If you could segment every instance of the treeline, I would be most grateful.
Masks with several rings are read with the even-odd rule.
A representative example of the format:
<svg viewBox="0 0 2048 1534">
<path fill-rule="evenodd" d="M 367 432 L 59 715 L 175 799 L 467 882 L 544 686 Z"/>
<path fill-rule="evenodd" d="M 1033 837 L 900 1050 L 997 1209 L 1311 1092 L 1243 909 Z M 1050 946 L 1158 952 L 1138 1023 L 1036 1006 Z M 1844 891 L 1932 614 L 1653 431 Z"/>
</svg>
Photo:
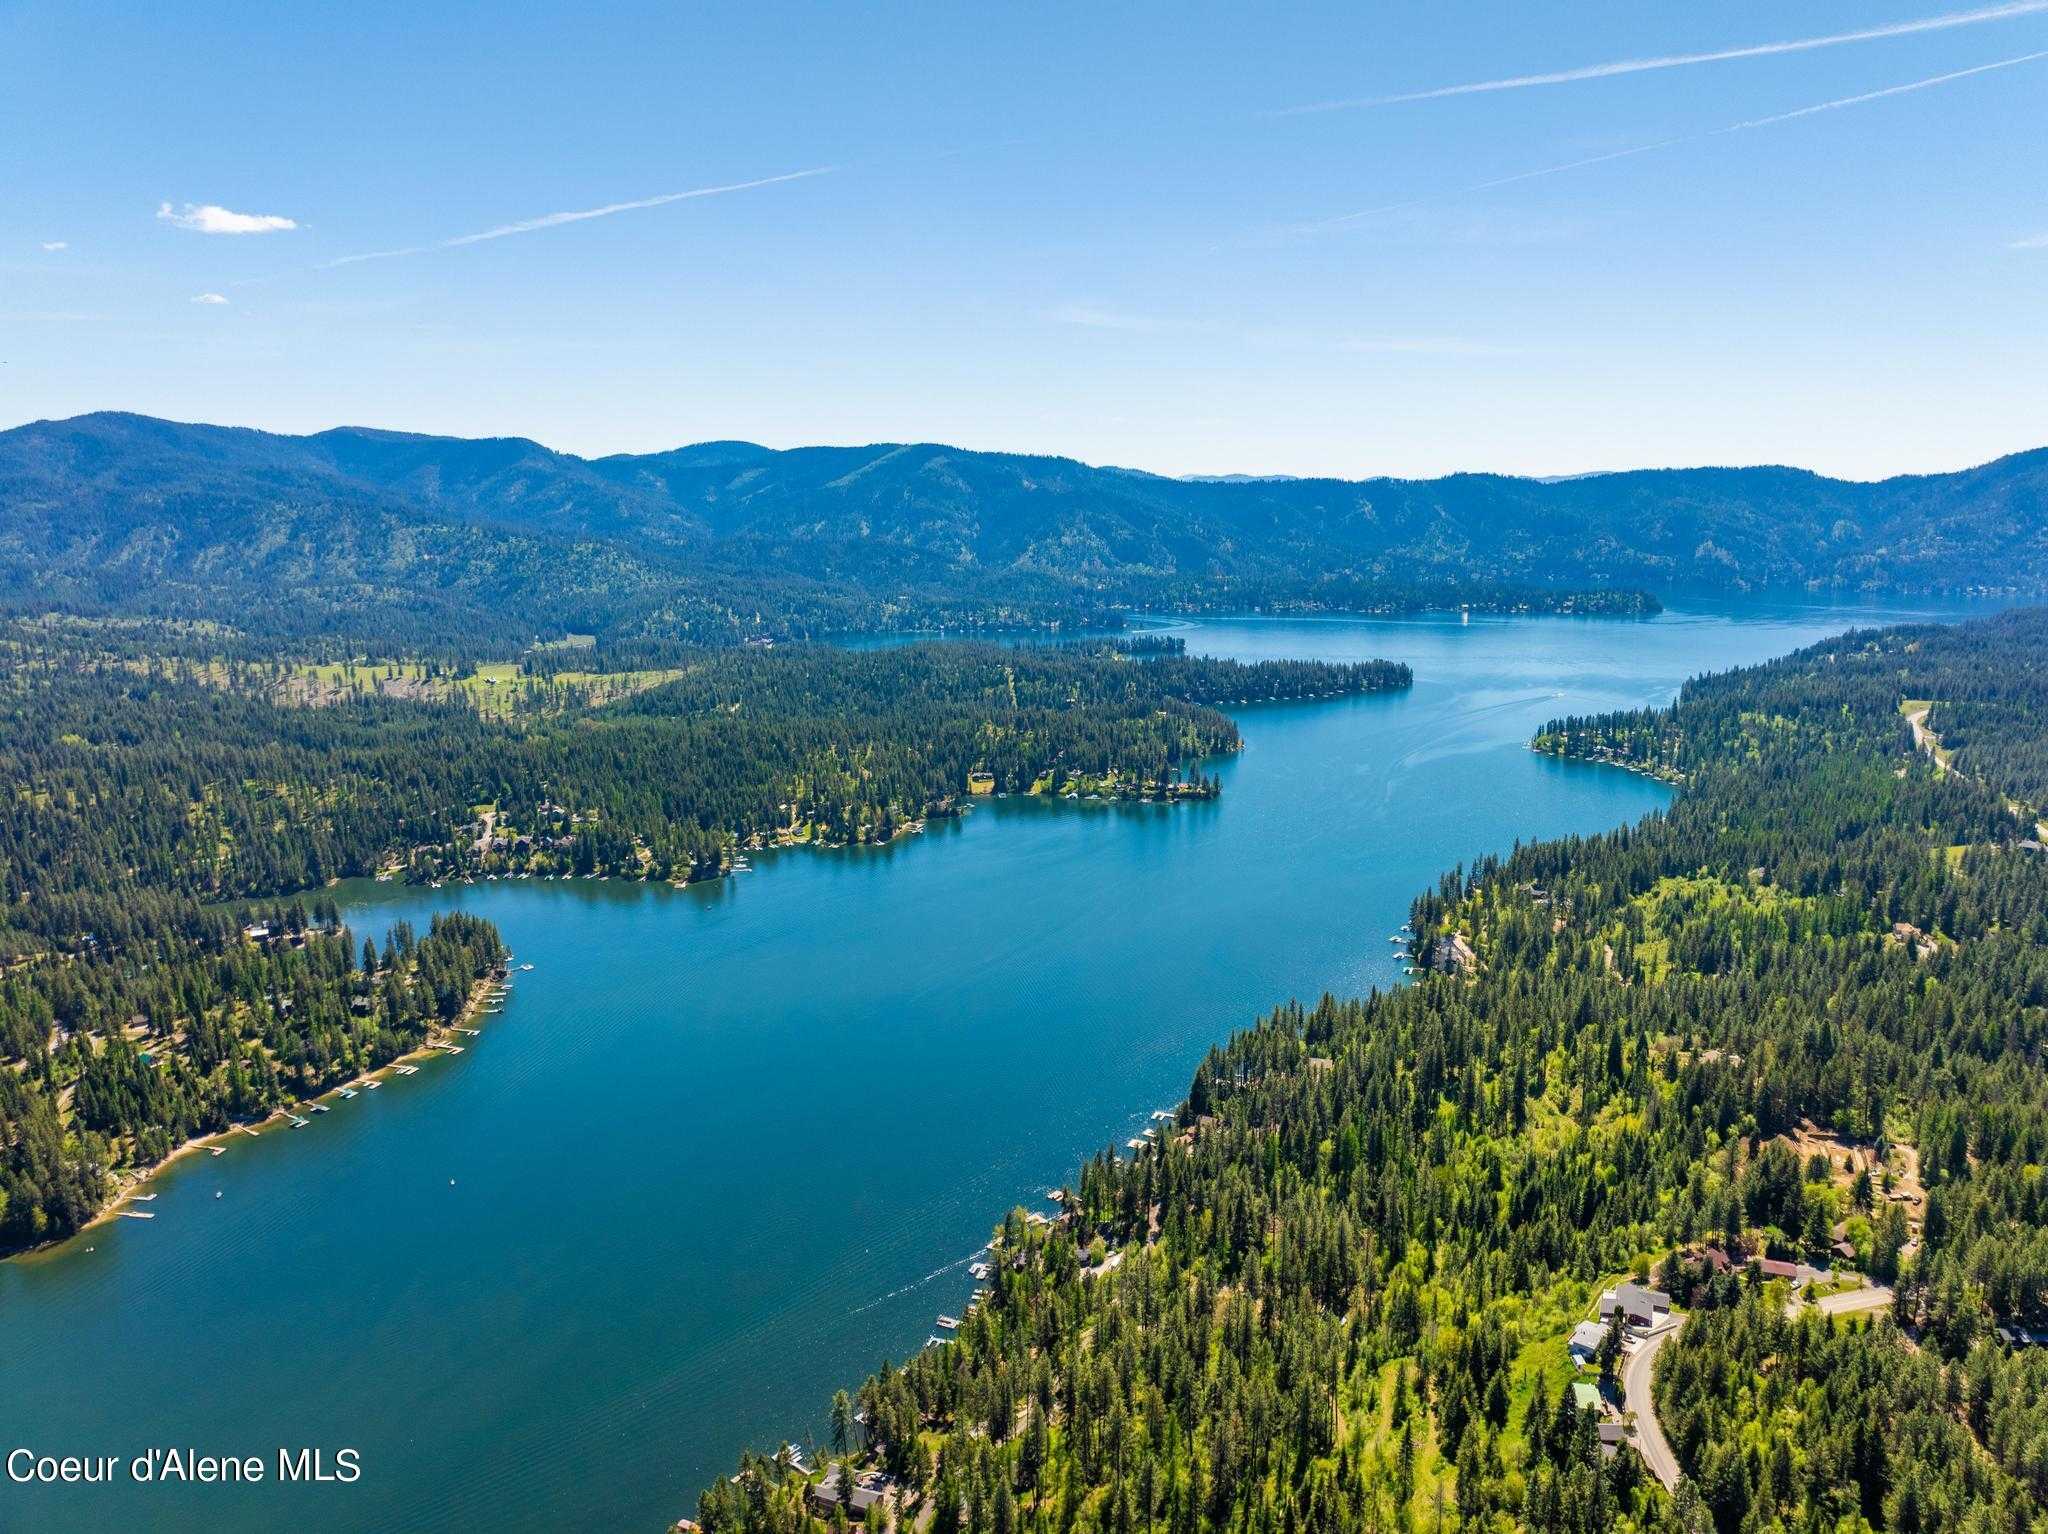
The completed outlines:
<svg viewBox="0 0 2048 1534">
<path fill-rule="evenodd" d="M 2011 614 L 1974 627 L 1958 644 L 1940 679 L 1945 690 L 1934 696 L 1926 724 L 1960 772 L 1996 784 L 2002 792 L 2036 808 L 2048 806 L 2048 676 L 2037 669 L 2016 671 L 2004 662 L 2009 635 L 2026 632 L 2027 619 Z"/>
<path fill-rule="evenodd" d="M 1999 1353 L 1998 1323 L 2048 1324 L 2048 1209 L 2037 1168 L 2048 1161 L 2048 870 L 1992 784 L 1938 778 L 1903 726 L 1901 698 L 1949 696 L 1981 659 L 2019 674 L 2048 662 L 2048 619 L 2037 613 L 1986 626 L 1852 635 L 1773 664 L 1691 684 L 1670 712 L 1613 726 L 1671 739 L 1687 784 L 1671 810 L 1611 835 L 1541 844 L 1451 875 L 1413 907 L 1418 955 L 1457 934 L 1477 963 L 1385 995 L 1285 1008 L 1210 1054 L 1169 1132 L 1133 1158 L 1106 1151 L 1085 1165 L 1055 1226 L 1005 1222 L 987 1295 L 956 1335 L 862 1386 L 847 1451 L 897 1480 L 892 1496 L 937 1530 L 1721 1529 L 2039 1529 L 2043 1519 L 2038 1364 Z M 1892 1323 L 1786 1322 L 1782 1284 L 1750 1302 L 1733 1279 L 1686 1289 L 1702 1311 L 1733 1307 L 1746 1321 L 1688 1326 L 1658 1384 L 1687 1480 L 1668 1498 L 1629 1448 L 1608 1457 L 1570 1395 L 1561 1342 L 1606 1282 L 1696 1271 L 1686 1252 L 1824 1257 L 1836 1224 L 1869 1226 L 1865 1265 L 1893 1272 L 1911 1352 Z M 697 1516 L 712 1531 L 818 1529 L 802 1474 L 753 1458 L 703 1494 Z M 1877 1153 L 1910 1147 L 1927 1194 L 1919 1230 L 1901 1230 L 1889 1181 L 1855 1180 L 1837 1156 L 1794 1152 L 1794 1133 Z"/>
<path fill-rule="evenodd" d="M 1368 576 L 1348 574 L 1307 577 L 1232 577 L 1211 572 L 1202 576 L 1129 583 L 1132 605 L 1182 613 L 1351 614 L 1378 616 L 1405 616 L 1434 611 L 1464 611 L 1491 614 L 1621 617 L 1651 617 L 1662 611 L 1662 603 L 1647 590 L 1625 586 L 1528 585 L 1499 575 L 1420 579 L 1385 573 Z"/>
<path fill-rule="evenodd" d="M 173 658 L 140 667 L 93 652 L 59 655 L 46 644 L 0 688 L 0 779 L 16 811 L 0 820 L 0 939 L 19 951 L 24 933 L 59 943 L 119 916 L 134 887 L 204 898 L 282 893 L 396 866 L 423 878 L 495 872 L 595 872 L 664 879 L 705 876 L 729 865 L 736 848 L 780 838 L 829 843 L 882 840 L 967 795 L 969 773 L 990 773 L 995 790 L 1160 795 L 1187 784 L 1204 758 L 1236 748 L 1236 727 L 1205 700 L 1241 696 L 1299 696 L 1406 686 L 1406 668 L 1376 662 L 1360 666 L 1242 665 L 1173 655 L 1138 661 L 1112 651 L 940 644 L 857 652 L 815 647 L 695 652 L 678 680 L 610 707 L 511 720 L 487 718 L 466 702 L 349 695 L 327 707 L 286 706 L 271 697 L 268 678 L 225 666 L 204 680 Z"/>
<path fill-rule="evenodd" d="M 0 973 L 0 1253 L 69 1235 L 99 1211 L 114 1168 L 151 1166 L 194 1137 L 220 1132 L 332 1087 L 423 1046 L 430 1030 L 458 1017 L 480 979 L 503 968 L 504 948 L 492 924 L 460 913 L 437 916 L 423 938 L 404 922 L 393 926 L 382 949 L 367 937 L 359 950 L 327 902 L 292 903 L 249 925 L 217 912 L 200 933 L 169 923 L 115 945 L 82 934 L 77 951 L 25 960 Z"/>
<path fill-rule="evenodd" d="M 1675 1451 L 1692 1476 L 1691 1496 L 1717 1529 L 1818 1528 L 2031 1530 L 2040 1528 L 2048 1497 L 2048 1431 L 2038 1408 L 2048 1397 L 2048 1351 L 2011 1352 L 1986 1339 L 1955 1359 L 1918 1345 L 1888 1320 L 1833 1326 L 1811 1313 L 1791 1318 L 1775 1290 L 1724 1278 L 1698 1296 L 1683 1333 L 1658 1360 L 1657 1396 L 1661 1419 Z"/>
</svg>

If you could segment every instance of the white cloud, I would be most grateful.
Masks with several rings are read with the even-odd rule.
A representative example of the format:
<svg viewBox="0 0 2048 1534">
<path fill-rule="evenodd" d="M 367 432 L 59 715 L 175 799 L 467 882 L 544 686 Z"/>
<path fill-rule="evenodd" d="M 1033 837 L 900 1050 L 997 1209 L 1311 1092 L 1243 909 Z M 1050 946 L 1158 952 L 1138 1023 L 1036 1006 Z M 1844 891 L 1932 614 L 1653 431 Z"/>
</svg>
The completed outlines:
<svg viewBox="0 0 2048 1534">
<path fill-rule="evenodd" d="M 2013 241 L 2009 244 L 2008 248 L 2018 250 L 2025 250 L 2048 249 L 2048 232 Z"/>
<path fill-rule="evenodd" d="M 326 268 L 450 249 L 637 210 L 652 208 L 687 200 L 716 196 L 831 174 L 835 166 L 808 169 L 737 183 L 712 186 L 603 205 L 595 208 L 551 213 L 494 227 L 487 230 L 420 245 L 347 255 L 323 264 Z"/>
<path fill-rule="evenodd" d="M 293 230 L 299 227 L 294 219 L 280 215 L 240 213 L 214 204 L 200 205 L 186 204 L 180 212 L 167 201 L 160 205 L 155 217 L 185 229 L 206 234 L 231 235 L 259 234 Z"/>
<path fill-rule="evenodd" d="M 230 301 L 223 295 L 216 292 L 206 292 L 194 296 L 190 301 L 196 304 L 213 306 L 220 305 L 227 305 Z"/>
<path fill-rule="evenodd" d="M 57 240 L 41 242 L 41 249 L 45 252 L 60 252 L 68 249 L 68 241 Z"/>
<path fill-rule="evenodd" d="M 1834 34 L 1702 52 L 1616 61 L 1551 72 L 1521 75 L 1377 97 L 1343 99 L 1284 109 L 1272 115 L 1292 116 L 1571 83 L 1653 71 L 1808 51 L 1867 41 L 1881 40 L 2048 13 L 2048 0 L 2012 0 L 2006 3 Z"/>
</svg>

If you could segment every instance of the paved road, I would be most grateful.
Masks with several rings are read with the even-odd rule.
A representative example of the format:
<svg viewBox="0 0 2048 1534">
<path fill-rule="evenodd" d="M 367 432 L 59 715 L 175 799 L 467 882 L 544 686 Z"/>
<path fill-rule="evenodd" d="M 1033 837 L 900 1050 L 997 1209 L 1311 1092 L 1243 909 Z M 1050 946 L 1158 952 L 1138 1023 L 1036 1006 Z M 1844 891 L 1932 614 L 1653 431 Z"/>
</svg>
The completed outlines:
<svg viewBox="0 0 2048 1534">
<path fill-rule="evenodd" d="M 1824 1315 L 1834 1316 L 1889 1307 L 1894 1300 L 1894 1291 L 1888 1286 L 1868 1285 L 1862 1288 L 1829 1295 L 1811 1303 Z M 1792 1313 L 1796 1315 L 1803 1302 L 1795 1298 L 1791 1307 Z"/>
<path fill-rule="evenodd" d="M 1664 1344 L 1681 1329 L 1685 1318 L 1676 1315 L 1641 1342 L 1626 1363 L 1623 1379 L 1625 1409 L 1633 1415 L 1636 1445 L 1648 1468 L 1668 1491 L 1674 1489 L 1681 1472 L 1656 1415 L 1651 1387 L 1655 1356 Z M 1829 1295 L 1811 1303 L 1823 1314 L 1830 1317 L 1889 1307 L 1894 1297 L 1891 1287 L 1872 1285 Z M 1808 1302 L 1796 1295 L 1788 1304 L 1788 1314 L 1796 1316 Z"/>
<path fill-rule="evenodd" d="M 1679 1477 L 1679 1467 L 1656 1416 L 1651 1389 L 1652 1370 L 1657 1352 L 1683 1326 L 1684 1316 L 1676 1316 L 1642 1341 L 1627 1361 L 1623 1377 L 1625 1407 L 1634 1417 L 1636 1444 L 1648 1468 L 1668 1491 L 1675 1487 Z"/>
</svg>

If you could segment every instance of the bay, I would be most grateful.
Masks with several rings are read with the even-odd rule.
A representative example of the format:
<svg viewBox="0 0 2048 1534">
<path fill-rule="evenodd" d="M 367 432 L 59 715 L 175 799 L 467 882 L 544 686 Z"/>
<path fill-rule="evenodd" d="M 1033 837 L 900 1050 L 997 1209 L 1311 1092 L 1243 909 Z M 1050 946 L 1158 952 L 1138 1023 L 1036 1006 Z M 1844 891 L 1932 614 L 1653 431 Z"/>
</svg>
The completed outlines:
<svg viewBox="0 0 2048 1534">
<path fill-rule="evenodd" d="M 1534 838 L 1603 831 L 1660 808 L 1668 790 L 1625 773 L 1533 756 L 1526 740 L 1548 717 L 1666 703 L 1685 676 L 1763 659 L 1851 626 L 1929 612 L 1762 603 L 1678 608 L 1651 619 L 1217 620 L 1178 625 L 1193 651 L 1244 658 L 1397 659 L 1414 666 L 1415 688 L 1398 696 L 1236 708 L 1247 749 L 1219 765 L 1221 799 L 1172 807 L 999 801 L 885 849 L 762 855 L 752 873 L 684 892 L 612 882 L 493 883 L 439 891 L 370 884 L 336 891 L 359 932 L 457 907 L 495 920 L 529 972 L 471 1047 L 316 1115 L 308 1129 L 231 1137 L 225 1156 L 190 1156 L 156 1180 L 152 1221 L 113 1221 L 52 1252 L 0 1265 L 0 1450 L 133 1456 L 153 1447 L 264 1457 L 263 1485 L 18 1486 L 0 1479 L 0 1528 L 659 1530 L 740 1452 L 822 1433 L 829 1392 L 922 1345 L 938 1312 L 959 1312 L 971 1285 L 964 1267 L 1005 1208 L 1040 1202 L 1092 1148 L 1120 1144 L 1181 1095 L 1205 1049 L 1282 1001 L 1404 983 L 1389 938 L 1414 895 L 1452 864 Z M 278 1485 L 278 1449 L 358 1450 L 355 1484 Z"/>
</svg>

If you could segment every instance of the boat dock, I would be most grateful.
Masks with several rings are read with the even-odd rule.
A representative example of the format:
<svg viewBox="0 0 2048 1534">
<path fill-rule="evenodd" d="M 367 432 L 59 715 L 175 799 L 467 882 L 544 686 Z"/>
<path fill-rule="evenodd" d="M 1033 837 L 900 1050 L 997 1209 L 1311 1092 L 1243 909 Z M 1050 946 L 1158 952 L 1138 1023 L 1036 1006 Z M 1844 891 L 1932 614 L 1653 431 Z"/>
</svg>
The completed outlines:
<svg viewBox="0 0 2048 1534">
<path fill-rule="evenodd" d="M 258 1137 L 257 1132 L 246 1125 L 239 1124 L 234 1127 L 239 1131 L 253 1138 Z"/>
<path fill-rule="evenodd" d="M 948 1315 L 942 1314 L 936 1318 L 936 1325 L 943 1330 L 957 1330 L 960 1324 L 959 1318 Z"/>
<path fill-rule="evenodd" d="M 399 1063 L 394 1067 L 400 1074 L 409 1075 L 418 1074 L 418 1067 L 407 1063 Z"/>
<path fill-rule="evenodd" d="M 352 1087 L 344 1086 L 338 1090 L 338 1095 L 344 1099 L 353 1099 L 357 1094 L 356 1090 Z"/>
<path fill-rule="evenodd" d="M 152 1212 L 129 1210 L 117 1210 L 116 1213 L 121 1217 L 146 1220 L 152 1219 L 156 1216 Z"/>
</svg>

